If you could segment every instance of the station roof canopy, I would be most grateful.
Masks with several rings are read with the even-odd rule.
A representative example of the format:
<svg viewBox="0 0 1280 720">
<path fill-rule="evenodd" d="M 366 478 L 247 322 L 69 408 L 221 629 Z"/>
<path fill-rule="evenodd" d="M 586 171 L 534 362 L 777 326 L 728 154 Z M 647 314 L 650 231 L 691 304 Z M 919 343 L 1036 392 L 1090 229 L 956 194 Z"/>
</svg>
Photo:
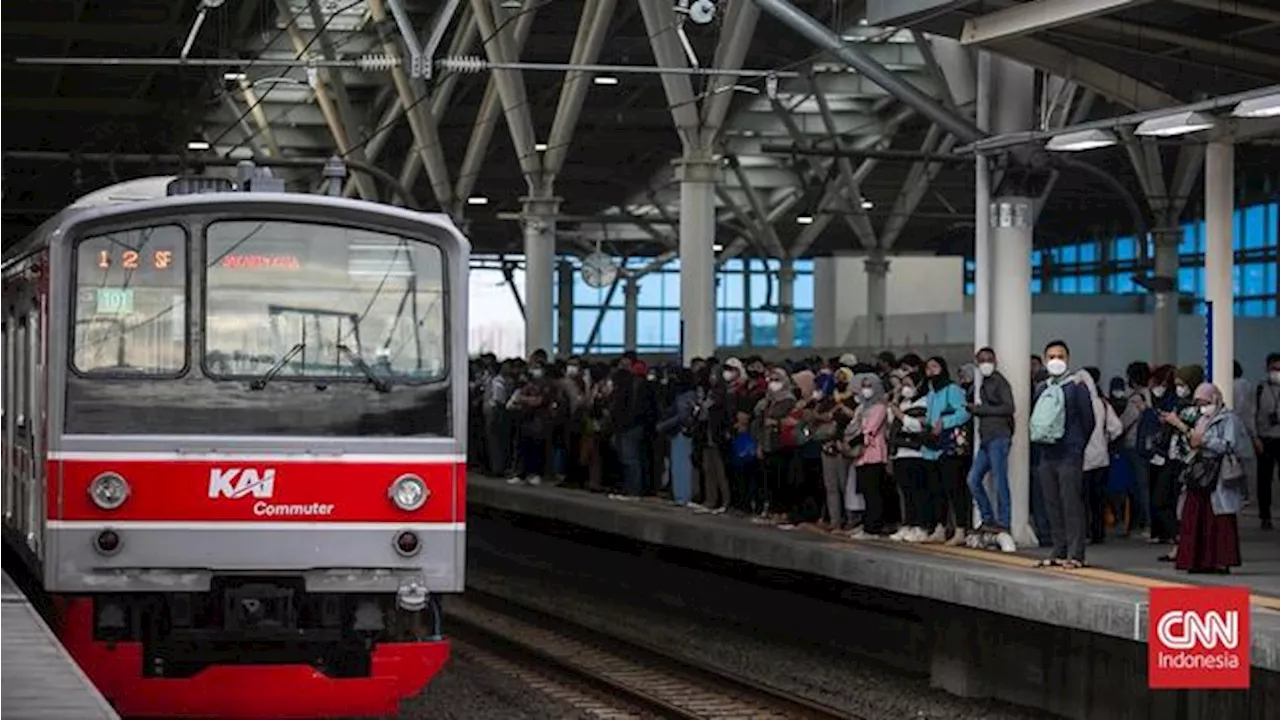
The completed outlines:
<svg viewBox="0 0 1280 720">
<path fill-rule="evenodd" d="M 894 251 L 967 252 L 973 227 L 973 167 L 951 155 L 962 144 L 879 85 L 814 46 L 749 0 L 716 0 L 709 23 L 667 0 L 210 0 L 174 1 L 14 0 L 3 4 L 4 202 L 6 243 L 82 194 L 117 180 L 175 171 L 171 158 L 146 161 L 136 155 L 183 155 L 193 166 L 209 153 L 230 158 L 344 157 L 376 165 L 401 180 L 424 210 L 445 210 L 466 224 L 479 251 L 519 252 L 521 198 L 548 184 L 560 201 L 559 237 L 563 250 L 658 255 L 674 248 L 680 192 L 672 163 L 682 152 L 674 115 L 685 119 L 690 101 L 704 121 L 713 105 L 727 110 L 708 152 L 721 166 L 717 240 L 731 254 L 821 254 L 890 245 Z M 1264 4 L 1210 0 L 971 2 L 932 0 L 797 0 L 792 4 L 956 115 L 973 116 L 976 47 L 1015 59 L 1049 73 L 1039 87 L 1039 127 L 1051 129 L 1280 83 L 1280 10 Z M 1042 243 L 1132 229 L 1132 215 L 1107 184 L 1088 174 L 1061 172 L 1047 195 L 1036 238 Z M 1080 154 L 1142 199 L 1152 154 L 1171 169 L 1187 140 L 1172 137 L 1133 153 L 1117 146 Z M 1243 195 L 1270 194 L 1278 164 L 1273 130 L 1263 129 L 1237 158 Z M 427 47 L 437 27 L 440 39 L 430 77 L 417 77 L 409 60 L 411 44 Z M 350 195 L 397 202 L 383 183 L 348 182 Z M 576 128 L 565 134 L 564 110 L 576 85 L 586 90 Z M 724 68 L 739 59 L 751 72 L 733 79 L 702 75 L 694 68 Z M 317 173 L 291 170 L 281 172 L 298 190 L 318 187 Z M 670 86 L 688 78 L 689 100 L 671 103 Z M 532 64 L 522 71 L 486 69 L 484 60 Z M 94 58 L 78 64 L 30 64 L 30 58 Z M 653 73 L 656 57 L 687 75 Z M 563 65 L 611 66 L 568 75 Z M 850 152 L 842 161 L 823 152 L 836 148 Z M 406 61 L 390 69 L 388 52 Z"/>
</svg>

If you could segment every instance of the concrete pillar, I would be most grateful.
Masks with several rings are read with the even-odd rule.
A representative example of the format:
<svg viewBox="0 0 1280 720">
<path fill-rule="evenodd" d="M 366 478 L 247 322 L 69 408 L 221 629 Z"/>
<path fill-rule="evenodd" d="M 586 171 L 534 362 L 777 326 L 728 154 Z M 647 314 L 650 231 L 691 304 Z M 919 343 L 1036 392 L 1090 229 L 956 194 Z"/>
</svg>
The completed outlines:
<svg viewBox="0 0 1280 720">
<path fill-rule="evenodd" d="M 678 178 L 681 184 L 680 221 L 679 241 L 682 343 L 683 361 L 687 363 L 694 358 L 712 356 L 716 348 L 715 319 L 715 266 L 713 246 L 715 241 L 715 188 L 721 172 L 720 163 L 707 156 L 689 155 L 676 162 Z"/>
<path fill-rule="evenodd" d="M 638 300 L 639 284 L 637 279 L 629 277 L 624 280 L 623 290 L 624 294 L 624 350 L 635 351 L 638 345 Z"/>
<path fill-rule="evenodd" d="M 990 328 L 991 342 L 1003 373 L 1010 383 L 1015 405 L 1015 432 L 1009 455 L 1009 474 L 1011 493 L 1012 534 L 1018 545 L 1033 546 L 1037 541 L 1030 522 L 1030 455 L 1028 427 L 1031 396 L 1030 373 L 1031 315 L 1031 296 L 1029 290 L 1031 278 L 1032 225 L 1034 198 L 1008 196 L 996 198 L 990 207 L 989 228 L 992 249 L 993 305 L 997 315 Z"/>
<path fill-rule="evenodd" d="M 1180 227 L 1160 228 L 1153 231 L 1155 268 L 1154 273 L 1158 282 L 1169 282 L 1171 290 L 1154 293 L 1153 332 L 1153 360 L 1156 365 L 1177 364 L 1178 287 L 1179 247 L 1184 234 Z M 1143 238 L 1136 238 L 1136 242 L 1142 242 Z"/>
<path fill-rule="evenodd" d="M 553 197 L 524 197 L 523 223 L 525 262 L 525 289 L 524 298 L 526 329 L 526 356 L 540 349 L 550 353 L 553 349 L 553 274 L 555 270 L 555 221 L 561 199 Z"/>
<path fill-rule="evenodd" d="M 882 250 L 876 250 L 865 259 L 864 268 L 867 278 L 867 315 L 865 347 L 878 351 L 884 347 L 886 337 L 885 320 L 887 313 L 887 277 L 890 264 Z"/>
<path fill-rule="evenodd" d="M 813 334 L 812 343 L 815 348 L 833 348 L 843 342 L 844 337 L 837 338 L 837 275 L 836 271 L 837 259 L 829 257 L 814 259 L 814 287 Z"/>
<path fill-rule="evenodd" d="M 1215 141 L 1208 144 L 1205 157 L 1205 203 L 1206 225 L 1205 260 L 1205 300 L 1209 303 L 1206 321 L 1211 323 L 1209 355 L 1206 359 L 1206 378 L 1217 386 L 1230 408 L 1233 394 L 1234 324 L 1234 145 L 1228 141 Z"/>
<path fill-rule="evenodd" d="M 567 358 L 573 354 L 573 327 L 574 299 L 573 295 L 574 279 L 573 264 L 566 258 L 558 265 L 557 330 L 557 355 L 561 358 Z"/>
<path fill-rule="evenodd" d="M 796 273 L 794 267 L 794 260 L 787 258 L 782 260 L 778 275 L 779 288 L 778 301 L 777 334 L 777 341 L 779 349 L 793 349 L 795 345 L 795 322 L 794 297 Z"/>
<path fill-rule="evenodd" d="M 990 345 L 992 264 L 990 256 L 989 230 L 990 224 L 986 215 L 990 205 L 990 174 L 988 158 L 980 153 L 975 159 L 975 206 L 974 257 L 975 263 L 974 290 L 975 349 Z M 988 52 L 979 50 L 978 55 L 975 108 L 977 126 L 984 131 L 989 129 L 992 91 L 991 84 L 991 73 L 992 57 Z"/>
</svg>

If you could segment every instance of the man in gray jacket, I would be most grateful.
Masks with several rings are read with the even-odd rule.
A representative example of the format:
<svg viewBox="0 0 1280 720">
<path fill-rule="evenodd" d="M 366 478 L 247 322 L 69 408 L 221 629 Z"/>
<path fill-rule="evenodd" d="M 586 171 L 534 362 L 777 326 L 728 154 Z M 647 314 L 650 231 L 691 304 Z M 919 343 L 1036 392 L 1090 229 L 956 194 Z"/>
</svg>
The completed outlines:
<svg viewBox="0 0 1280 720">
<path fill-rule="evenodd" d="M 975 358 L 981 379 L 979 392 L 980 404 L 969 404 L 968 411 L 978 419 L 980 443 L 976 449 L 968 479 L 968 485 L 981 514 L 983 528 L 990 530 L 998 529 L 1008 532 L 1011 526 L 1011 504 L 1008 471 L 1008 459 L 1014 427 L 1014 400 L 1009 382 L 996 368 L 996 355 L 990 347 L 984 347 L 976 353 Z M 992 473 L 997 493 L 998 511 L 993 507 L 984 485 L 984 479 L 988 472 Z"/>
</svg>

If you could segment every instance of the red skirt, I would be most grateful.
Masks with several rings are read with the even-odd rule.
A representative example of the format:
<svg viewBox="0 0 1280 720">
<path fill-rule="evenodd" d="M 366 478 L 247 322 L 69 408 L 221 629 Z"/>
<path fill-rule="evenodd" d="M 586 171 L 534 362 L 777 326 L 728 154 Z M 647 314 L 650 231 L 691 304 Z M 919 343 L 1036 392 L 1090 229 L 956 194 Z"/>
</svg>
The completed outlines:
<svg viewBox="0 0 1280 720">
<path fill-rule="evenodd" d="M 1179 570 L 1192 571 L 1214 571 L 1242 565 L 1237 520 L 1236 514 L 1215 515 L 1212 506 L 1210 489 L 1187 489 L 1182 514 L 1176 560 L 1176 566 Z"/>
</svg>

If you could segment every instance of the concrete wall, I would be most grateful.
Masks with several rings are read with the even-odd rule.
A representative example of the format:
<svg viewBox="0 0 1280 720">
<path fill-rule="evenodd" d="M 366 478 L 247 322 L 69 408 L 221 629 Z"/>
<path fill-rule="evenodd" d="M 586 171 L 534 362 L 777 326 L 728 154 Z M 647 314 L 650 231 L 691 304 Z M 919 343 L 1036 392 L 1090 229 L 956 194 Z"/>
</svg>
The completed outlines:
<svg viewBox="0 0 1280 720">
<path fill-rule="evenodd" d="M 1152 321 L 1149 315 L 1128 314 L 1034 313 L 1032 327 L 1032 352 L 1038 352 L 1048 341 L 1060 338 L 1071 346 L 1073 365 L 1097 365 L 1105 378 L 1122 374 L 1127 363 L 1150 357 L 1152 342 Z M 886 334 L 890 351 L 926 346 L 973 345 L 974 324 L 972 313 L 951 312 L 892 316 L 886 319 Z M 1244 365 L 1246 376 L 1255 379 L 1261 376 L 1267 353 L 1280 351 L 1280 318 L 1235 318 L 1236 358 Z M 1185 315 L 1179 318 L 1178 341 L 1178 364 L 1204 363 L 1204 322 L 1202 317 Z M 850 340 L 860 338 L 866 318 L 858 318 L 852 324 L 847 335 Z"/>
<path fill-rule="evenodd" d="M 886 310 L 889 315 L 954 312 L 964 307 L 963 257 L 891 256 L 890 261 Z M 814 260 L 814 346 L 829 347 L 850 344 L 849 329 L 856 319 L 865 316 L 867 308 L 867 281 L 864 266 L 865 256 L 833 256 Z M 863 336 L 856 336 L 852 344 L 862 345 Z"/>
</svg>

